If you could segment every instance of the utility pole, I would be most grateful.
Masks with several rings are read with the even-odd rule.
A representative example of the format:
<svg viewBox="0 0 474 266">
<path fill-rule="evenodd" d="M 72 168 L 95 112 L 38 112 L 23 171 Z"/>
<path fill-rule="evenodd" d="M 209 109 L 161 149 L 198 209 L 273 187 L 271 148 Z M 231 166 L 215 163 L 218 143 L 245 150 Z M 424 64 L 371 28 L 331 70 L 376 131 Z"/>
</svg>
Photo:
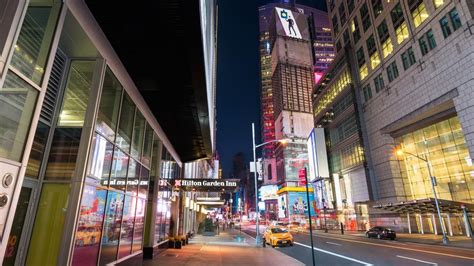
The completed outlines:
<svg viewBox="0 0 474 266">
<path fill-rule="evenodd" d="M 301 171 L 302 170 L 304 171 L 304 175 L 306 187 L 306 192 L 308 208 L 309 226 L 310 236 L 311 248 L 312 260 L 313 266 L 315 266 L 314 246 L 313 241 L 312 227 L 311 212 L 311 204 L 309 195 L 308 184 L 307 171 L 306 166 L 305 168 L 300 170 L 300 175 L 302 174 Z"/>
</svg>

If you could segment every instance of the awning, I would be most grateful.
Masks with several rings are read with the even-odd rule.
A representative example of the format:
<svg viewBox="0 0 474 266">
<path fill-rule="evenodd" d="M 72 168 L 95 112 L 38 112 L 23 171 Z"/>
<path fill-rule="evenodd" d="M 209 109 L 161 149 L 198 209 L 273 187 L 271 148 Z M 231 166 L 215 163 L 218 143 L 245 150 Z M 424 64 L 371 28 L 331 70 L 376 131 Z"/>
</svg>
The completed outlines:
<svg viewBox="0 0 474 266">
<path fill-rule="evenodd" d="M 391 203 L 371 206 L 376 209 L 381 209 L 395 212 L 400 213 L 412 213 L 417 214 L 432 213 L 436 212 L 436 203 L 434 198 L 429 198 L 425 199 L 422 199 L 410 201 L 406 201 L 395 203 Z M 446 213 L 463 213 L 462 207 L 466 208 L 467 210 L 474 211 L 474 204 L 449 200 L 439 199 L 439 203 L 441 212 Z"/>
</svg>

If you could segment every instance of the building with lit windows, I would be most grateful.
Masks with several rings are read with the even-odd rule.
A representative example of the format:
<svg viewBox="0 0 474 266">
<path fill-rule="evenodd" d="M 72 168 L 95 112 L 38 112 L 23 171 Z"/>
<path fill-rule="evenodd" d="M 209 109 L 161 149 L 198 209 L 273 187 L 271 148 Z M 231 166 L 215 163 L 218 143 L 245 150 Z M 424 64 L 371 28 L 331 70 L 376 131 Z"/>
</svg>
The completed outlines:
<svg viewBox="0 0 474 266">
<path fill-rule="evenodd" d="M 326 228 L 338 229 L 342 222 L 346 230 L 367 230 L 369 226 L 368 211 L 368 202 L 373 198 L 367 160 L 364 153 L 363 122 L 360 117 L 361 107 L 357 100 L 359 96 L 353 75 L 358 74 L 352 66 L 353 60 L 351 50 L 347 47 L 339 52 L 333 63 L 313 91 L 313 110 L 315 127 L 324 129 L 314 133 L 322 135 L 314 137 L 316 147 L 326 146 L 327 156 L 317 156 L 314 160 L 318 161 L 315 174 L 310 179 L 313 185 L 318 217 L 316 223 L 319 228 Z M 324 168 L 330 171 L 323 174 L 319 170 Z M 310 149 L 308 152 L 315 154 L 319 151 Z"/>
<path fill-rule="evenodd" d="M 312 15 L 313 20 L 310 26 L 313 30 L 312 36 L 313 42 L 312 48 L 313 56 L 313 72 L 315 83 L 319 80 L 331 62 L 334 56 L 334 51 L 332 38 L 327 13 L 314 8 L 302 5 L 288 3 L 288 1 L 282 1 L 282 3 L 275 3 L 269 4 L 259 7 L 260 49 L 261 90 L 261 108 L 262 142 L 270 141 L 275 139 L 275 124 L 274 117 L 273 94 L 271 82 L 272 82 L 272 69 L 271 64 L 272 48 L 269 29 L 274 8 L 279 6 L 289 8 L 295 11 L 309 16 Z M 267 159 L 264 166 L 265 176 L 274 178 L 269 180 L 275 180 L 276 169 L 274 159 L 274 151 L 275 147 L 272 143 L 263 147 L 263 157 Z"/>
<path fill-rule="evenodd" d="M 466 229 L 468 221 L 472 222 L 472 213 L 467 219 L 463 214 L 463 206 L 472 212 L 474 208 L 474 169 L 472 163 L 474 152 L 474 101 L 472 95 L 474 84 L 472 79 L 474 43 L 473 29 L 474 6 L 471 1 L 423 0 L 395 1 L 377 0 L 327 0 L 328 8 L 338 55 L 350 48 L 354 60 L 352 77 L 355 87 L 358 102 L 361 106 L 360 118 L 365 140 L 363 147 L 367 162 L 373 197 L 368 203 L 370 224 L 390 227 L 402 232 L 417 233 L 441 233 L 442 223 L 449 235 L 469 235 Z M 442 221 L 437 218 L 432 182 L 440 202 Z M 394 151 L 399 148 L 405 153 L 397 156 Z M 357 192 L 359 188 L 353 185 L 351 189 L 352 193 Z M 429 166 L 435 178 L 430 178 Z"/>
<path fill-rule="evenodd" d="M 193 167 L 198 162 L 213 161 L 215 128 L 215 65 L 216 25 L 215 1 L 182 1 L 166 0 L 143 7 L 139 5 L 115 6 L 112 13 L 109 4 L 92 1 L 70 0 L 61 1 L 17 0 L 0 3 L 2 12 L 0 30 L 0 177 L 3 184 L 0 189 L 0 258 L 3 265 L 71 265 L 142 264 L 143 257 L 152 257 L 159 247 L 166 245 L 169 236 L 182 235 L 198 227 L 188 221 L 203 214 L 196 204 L 186 206 L 182 191 L 169 184 L 176 179 L 186 176 L 201 178 L 203 169 Z M 150 43 L 148 33 L 156 30 L 156 25 L 166 25 L 160 43 Z M 158 74 L 155 63 L 161 61 L 167 63 Z M 186 62 L 191 66 L 187 69 L 172 62 Z"/>
</svg>

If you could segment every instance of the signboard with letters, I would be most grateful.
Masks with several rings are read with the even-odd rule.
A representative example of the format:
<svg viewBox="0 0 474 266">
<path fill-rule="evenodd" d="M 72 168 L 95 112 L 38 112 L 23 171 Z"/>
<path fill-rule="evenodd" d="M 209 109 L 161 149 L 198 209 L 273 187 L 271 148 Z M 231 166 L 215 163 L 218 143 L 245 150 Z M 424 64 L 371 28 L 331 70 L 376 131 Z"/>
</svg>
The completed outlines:
<svg viewBox="0 0 474 266">
<path fill-rule="evenodd" d="M 172 187 L 175 189 L 189 190 L 206 191 L 215 191 L 228 190 L 232 190 L 236 189 L 239 185 L 239 179 L 162 179 L 158 181 L 160 187 Z"/>
</svg>

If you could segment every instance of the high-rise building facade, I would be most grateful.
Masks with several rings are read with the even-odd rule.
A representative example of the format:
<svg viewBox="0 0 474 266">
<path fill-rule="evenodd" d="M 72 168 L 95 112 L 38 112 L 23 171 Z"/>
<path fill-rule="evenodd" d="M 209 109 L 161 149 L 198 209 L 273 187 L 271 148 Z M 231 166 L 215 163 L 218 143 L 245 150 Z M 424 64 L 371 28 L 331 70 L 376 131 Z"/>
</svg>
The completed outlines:
<svg viewBox="0 0 474 266">
<path fill-rule="evenodd" d="M 262 142 L 275 140 L 274 100 L 273 99 L 274 95 L 272 89 L 272 68 L 271 64 L 272 50 L 270 35 L 271 20 L 275 7 L 285 7 L 302 14 L 313 17 L 309 25 L 312 36 L 312 54 L 308 59 L 312 60 L 312 69 L 315 81 L 317 82 L 330 64 L 334 56 L 334 51 L 331 33 L 328 18 L 326 13 L 320 10 L 311 7 L 300 5 L 296 5 L 291 1 L 283 1 L 279 4 L 273 3 L 259 7 L 260 46 L 261 94 L 261 114 L 262 136 Z M 276 174 L 275 164 L 273 159 L 275 146 L 274 144 L 269 144 L 263 147 L 263 157 L 266 159 L 264 169 L 266 176 L 275 178 Z"/>
<path fill-rule="evenodd" d="M 448 235 L 467 235 L 468 220 L 462 214 L 462 207 L 474 208 L 474 179 L 472 159 L 474 155 L 474 130 L 472 126 L 474 105 L 472 72 L 474 68 L 474 40 L 473 31 L 474 6 L 471 1 L 419 0 L 398 1 L 368 0 L 358 1 L 326 0 L 338 54 L 348 53 L 353 59 L 351 63 L 351 78 L 360 108 L 359 116 L 366 164 L 369 187 L 372 191 L 373 199 L 367 200 L 370 224 L 388 226 L 410 233 L 441 233 L 444 226 Z M 435 193 L 439 200 L 442 219 L 436 218 Z M 360 187 L 353 184 L 350 188 L 352 194 L 360 192 Z"/>
</svg>

